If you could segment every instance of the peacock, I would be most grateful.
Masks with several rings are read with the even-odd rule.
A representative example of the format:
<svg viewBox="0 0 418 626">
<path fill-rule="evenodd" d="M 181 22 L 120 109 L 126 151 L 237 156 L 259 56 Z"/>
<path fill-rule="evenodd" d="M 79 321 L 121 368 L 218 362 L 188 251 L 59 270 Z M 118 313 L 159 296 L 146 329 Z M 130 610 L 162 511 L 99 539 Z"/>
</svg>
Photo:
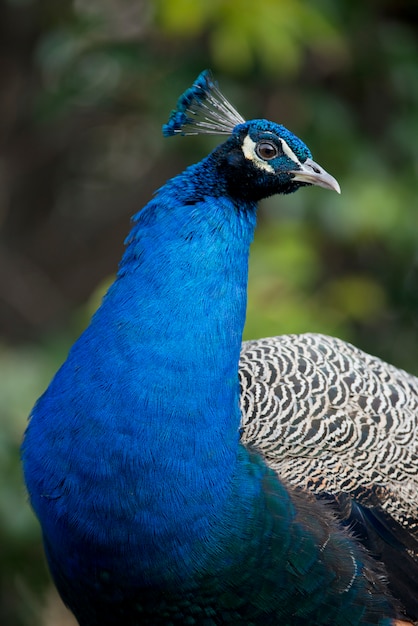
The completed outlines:
<svg viewBox="0 0 418 626">
<path fill-rule="evenodd" d="M 283 126 L 261 118 L 246 122 L 222 94 L 209 72 L 205 70 L 181 97 L 163 130 L 164 136 L 205 133 L 228 135 L 225 141 L 204 158 L 164 184 L 145 207 L 135 215 L 116 278 L 90 322 L 32 411 L 22 446 L 23 470 L 31 504 L 40 522 L 48 565 L 59 592 L 81 626 L 197 625 L 302 626 L 393 625 L 414 618 L 397 588 L 388 589 L 385 543 L 394 559 L 407 554 L 416 569 L 415 516 L 416 460 L 413 435 L 416 430 L 418 380 L 335 339 L 315 335 L 279 337 L 241 344 L 246 305 L 249 251 L 256 224 L 257 204 L 263 198 L 315 185 L 340 192 L 338 182 L 313 160 L 307 145 Z M 375 547 L 362 546 L 368 532 Z"/>
</svg>

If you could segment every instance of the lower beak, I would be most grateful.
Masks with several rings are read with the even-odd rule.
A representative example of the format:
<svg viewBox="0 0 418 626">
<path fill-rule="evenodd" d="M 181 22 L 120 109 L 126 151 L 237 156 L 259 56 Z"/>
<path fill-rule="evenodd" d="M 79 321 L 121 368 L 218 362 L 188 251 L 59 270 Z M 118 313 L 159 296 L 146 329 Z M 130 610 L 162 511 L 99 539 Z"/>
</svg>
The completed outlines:
<svg viewBox="0 0 418 626">
<path fill-rule="evenodd" d="M 294 175 L 293 180 L 306 183 L 312 185 L 320 186 L 335 191 L 340 194 L 341 193 L 340 186 L 336 179 L 328 173 L 314 161 L 308 157 L 300 166 L 300 169 L 289 172 Z"/>
</svg>

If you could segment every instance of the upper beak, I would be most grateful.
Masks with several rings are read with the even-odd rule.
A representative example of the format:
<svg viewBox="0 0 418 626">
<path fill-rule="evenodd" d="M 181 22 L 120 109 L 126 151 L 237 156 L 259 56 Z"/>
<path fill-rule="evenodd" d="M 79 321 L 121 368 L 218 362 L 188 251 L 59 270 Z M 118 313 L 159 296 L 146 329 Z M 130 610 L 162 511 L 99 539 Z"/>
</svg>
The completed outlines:
<svg viewBox="0 0 418 626">
<path fill-rule="evenodd" d="M 336 179 L 328 173 L 314 161 L 308 157 L 304 163 L 300 165 L 300 169 L 289 172 L 294 175 L 293 180 L 307 183 L 313 185 L 320 186 L 335 191 L 340 194 L 341 193 L 340 186 Z"/>
</svg>

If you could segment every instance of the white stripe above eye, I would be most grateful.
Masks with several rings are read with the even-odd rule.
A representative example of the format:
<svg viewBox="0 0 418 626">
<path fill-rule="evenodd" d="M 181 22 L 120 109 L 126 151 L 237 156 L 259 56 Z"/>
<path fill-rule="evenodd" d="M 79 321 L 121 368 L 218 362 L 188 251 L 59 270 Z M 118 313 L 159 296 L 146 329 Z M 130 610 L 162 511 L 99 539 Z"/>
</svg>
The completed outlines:
<svg viewBox="0 0 418 626">
<path fill-rule="evenodd" d="M 302 164 L 298 158 L 285 141 L 281 138 L 280 139 L 282 145 L 283 151 L 286 155 L 287 156 L 298 165 L 302 168 Z"/>
<path fill-rule="evenodd" d="M 255 166 L 270 173 L 275 173 L 274 167 L 262 159 L 256 154 L 255 150 L 256 142 L 254 142 L 248 134 L 247 134 L 243 141 L 242 148 L 243 153 L 245 158 L 253 162 Z"/>
<path fill-rule="evenodd" d="M 274 173 L 275 171 L 273 167 L 267 162 L 258 156 L 255 150 L 256 144 L 247 133 L 242 145 L 243 153 L 246 159 L 251 160 L 257 167 L 270 173 Z M 276 137 L 276 140 L 280 141 L 284 154 L 298 166 L 302 167 L 302 164 L 296 155 L 289 146 L 282 138 Z"/>
</svg>

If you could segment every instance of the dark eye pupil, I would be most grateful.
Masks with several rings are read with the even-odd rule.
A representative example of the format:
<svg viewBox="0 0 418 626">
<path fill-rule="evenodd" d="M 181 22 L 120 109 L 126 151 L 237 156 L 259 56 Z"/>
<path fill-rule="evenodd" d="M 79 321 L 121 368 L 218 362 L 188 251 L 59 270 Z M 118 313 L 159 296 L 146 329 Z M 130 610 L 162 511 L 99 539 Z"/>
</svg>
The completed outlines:
<svg viewBox="0 0 418 626">
<path fill-rule="evenodd" d="M 277 147 L 273 144 L 268 142 L 262 142 L 257 145 L 256 150 L 257 153 L 260 158 L 269 160 L 275 158 L 278 153 Z"/>
</svg>

